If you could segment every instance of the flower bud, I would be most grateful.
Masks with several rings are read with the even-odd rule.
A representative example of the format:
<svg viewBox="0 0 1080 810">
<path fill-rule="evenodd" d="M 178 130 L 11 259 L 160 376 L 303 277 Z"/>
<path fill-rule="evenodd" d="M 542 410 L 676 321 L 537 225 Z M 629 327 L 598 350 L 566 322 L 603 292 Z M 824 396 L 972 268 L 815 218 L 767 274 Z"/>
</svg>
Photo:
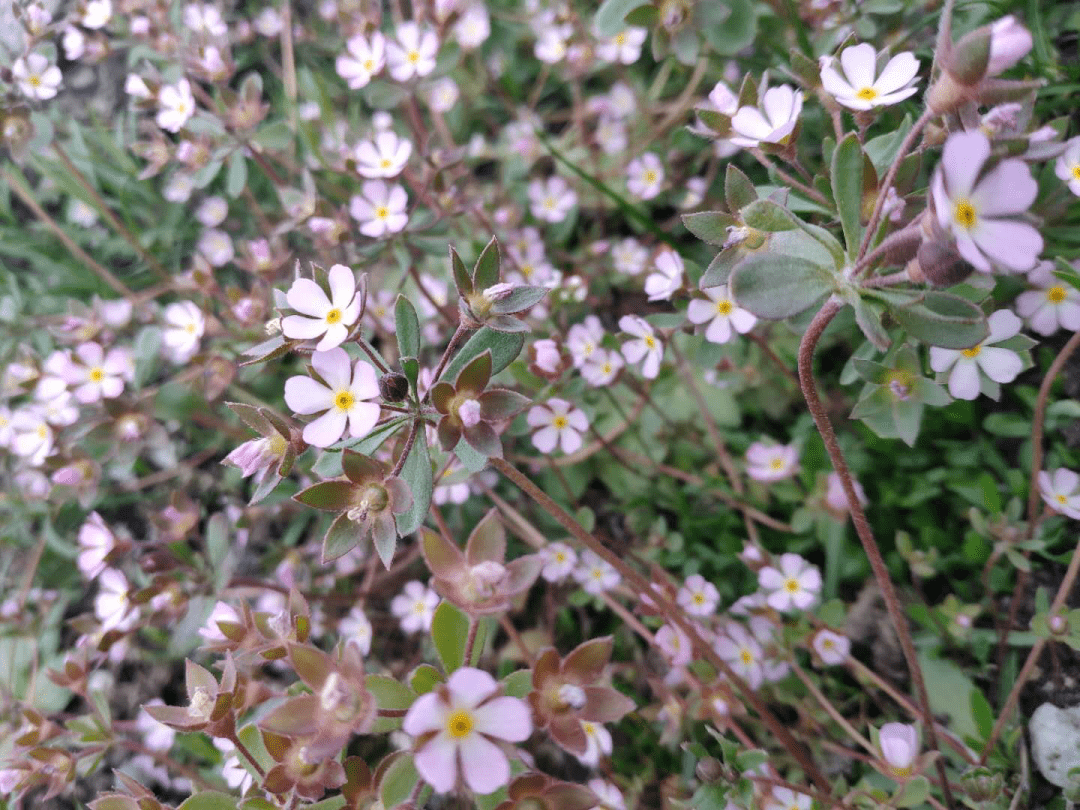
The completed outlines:
<svg viewBox="0 0 1080 810">
<path fill-rule="evenodd" d="M 882 755 L 890 774 L 895 777 L 905 778 L 912 775 L 919 750 L 919 744 L 916 728 L 912 725 L 893 722 L 882 726 L 879 733 L 879 743 Z"/>
<path fill-rule="evenodd" d="M 1033 48 L 1033 41 L 1031 33 L 1010 14 L 990 25 L 990 36 L 989 57 L 986 69 L 987 76 L 995 76 L 1013 66 Z"/>
<path fill-rule="evenodd" d="M 928 240 L 921 244 L 914 260 L 915 270 L 928 282 L 934 286 L 944 288 L 950 287 L 963 281 L 970 276 L 973 271 L 972 266 L 964 261 L 952 246 L 936 240 Z M 912 271 L 912 264 L 909 262 L 908 271 L 913 281 L 917 280 Z"/>
<path fill-rule="evenodd" d="M 1063 635 L 1067 633 L 1069 629 L 1069 622 L 1065 617 L 1059 614 L 1056 614 L 1049 617 L 1047 621 L 1047 625 L 1050 632 L 1055 635 Z"/>
<path fill-rule="evenodd" d="M 1001 774 L 995 773 L 984 767 L 979 767 L 971 770 L 961 776 L 961 786 L 969 798 L 980 804 L 992 802 L 1000 795 L 1004 784 Z"/>
<path fill-rule="evenodd" d="M 945 64 L 945 70 L 954 80 L 964 85 L 971 86 L 978 84 L 987 74 L 991 48 L 992 33 L 989 27 L 984 26 L 966 35 L 951 48 Z"/>
<path fill-rule="evenodd" d="M 407 379 L 404 375 L 394 372 L 385 375 L 379 379 L 378 383 L 380 394 L 385 401 L 392 402 L 397 402 L 402 401 L 407 397 L 409 389 L 409 384 Z"/>
</svg>

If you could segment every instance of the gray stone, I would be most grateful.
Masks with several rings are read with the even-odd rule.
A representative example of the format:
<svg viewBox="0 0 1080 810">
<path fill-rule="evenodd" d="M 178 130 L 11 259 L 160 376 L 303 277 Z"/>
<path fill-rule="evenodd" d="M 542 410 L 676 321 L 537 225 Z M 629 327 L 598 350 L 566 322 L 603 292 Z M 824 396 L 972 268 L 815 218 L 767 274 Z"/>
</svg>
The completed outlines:
<svg viewBox="0 0 1080 810">
<path fill-rule="evenodd" d="M 1066 787 L 1070 781 L 1068 773 L 1072 768 L 1080 767 L 1080 705 L 1064 709 L 1045 702 L 1034 711 L 1029 724 L 1032 747 L 1032 755 L 1037 768 L 1048 781 L 1059 787 Z"/>
</svg>

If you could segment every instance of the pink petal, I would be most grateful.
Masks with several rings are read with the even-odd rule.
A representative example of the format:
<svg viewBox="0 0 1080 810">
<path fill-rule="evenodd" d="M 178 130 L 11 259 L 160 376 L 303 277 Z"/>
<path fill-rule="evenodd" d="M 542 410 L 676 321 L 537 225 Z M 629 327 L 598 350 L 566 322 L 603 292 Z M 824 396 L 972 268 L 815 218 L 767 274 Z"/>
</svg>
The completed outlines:
<svg viewBox="0 0 1080 810">
<path fill-rule="evenodd" d="M 472 734 L 459 742 L 464 780 L 468 787 L 476 793 L 484 795 L 492 793 L 507 783 L 510 777 L 510 767 L 506 756 L 496 744 L 479 734 Z"/>
<path fill-rule="evenodd" d="M 1022 369 L 1023 365 L 1019 355 L 1012 351 L 1005 349 L 993 347 L 984 347 L 977 358 L 978 365 L 989 378 L 995 382 L 1006 383 L 1013 381 Z"/>
<path fill-rule="evenodd" d="M 345 414 L 340 410 L 333 408 L 306 426 L 303 431 L 303 439 L 310 445 L 321 448 L 328 447 L 341 439 L 345 430 L 347 419 Z"/>
<path fill-rule="evenodd" d="M 937 347 L 930 347 L 930 364 L 932 369 L 936 372 L 943 372 L 949 369 L 957 360 L 961 355 L 961 351 Z"/>
<path fill-rule="evenodd" d="M 403 730 L 411 736 L 417 737 L 427 732 L 444 730 L 446 723 L 448 711 L 436 692 L 430 692 L 419 697 L 410 707 L 403 721 Z M 403 600 L 402 604 L 406 609 L 410 609 L 413 601 L 408 596 L 398 595 L 393 601 Z"/>
<path fill-rule="evenodd" d="M 447 687 L 452 697 L 452 704 L 456 707 L 473 708 L 497 690 L 498 684 L 490 674 L 482 670 L 469 667 L 457 669 L 447 681 Z"/>
<path fill-rule="evenodd" d="M 291 315 L 282 319 L 282 332 L 286 337 L 305 340 L 314 338 L 324 333 L 327 327 L 326 321 L 321 319 L 314 319 L 299 315 Z"/>
<path fill-rule="evenodd" d="M 295 279 L 286 296 L 289 306 L 300 313 L 321 318 L 331 307 L 330 301 L 320 286 L 312 280 L 304 278 Z"/>
<path fill-rule="evenodd" d="M 588 429 L 588 420 L 584 412 L 579 409 L 575 409 L 567 414 L 568 424 L 580 431 L 584 431 Z"/>
<path fill-rule="evenodd" d="M 987 344 L 994 344 L 1010 338 L 1018 334 L 1022 326 L 1021 320 L 1010 310 L 1002 309 L 994 312 L 988 317 L 989 335 L 985 342 Z"/>
<path fill-rule="evenodd" d="M 76 348 L 75 353 L 86 366 L 94 367 L 102 365 L 103 359 L 103 351 L 101 346 L 95 342 L 89 342 L 83 344 Z"/>
<path fill-rule="evenodd" d="M 958 197 L 969 198 L 976 179 L 990 153 L 989 139 L 982 133 L 977 131 L 952 134 L 947 140 L 944 147 L 941 162 L 945 175 L 946 184 L 949 196 L 954 199 Z"/>
<path fill-rule="evenodd" d="M 447 733 L 443 732 L 433 738 L 419 751 L 414 754 L 414 763 L 419 773 L 432 787 L 437 793 L 448 793 L 453 789 L 457 781 L 457 752 L 460 745 L 451 739 Z"/>
<path fill-rule="evenodd" d="M 848 96 L 853 95 L 858 91 L 843 79 L 830 60 L 830 62 L 824 65 L 819 72 L 823 87 L 828 93 L 834 96 Z"/>
<path fill-rule="evenodd" d="M 351 303 L 356 291 L 356 281 L 352 270 L 344 265 L 336 264 L 331 267 L 328 277 L 333 306 L 340 308 L 345 308 Z"/>
<path fill-rule="evenodd" d="M 785 85 L 768 89 L 764 95 L 762 106 L 770 122 L 774 128 L 787 122 L 792 118 L 796 102 L 796 95 L 791 88 Z"/>
<path fill-rule="evenodd" d="M 320 412 L 333 407 L 333 392 L 308 376 L 295 376 L 287 379 L 285 385 L 284 397 L 287 405 L 295 414 L 310 414 Z"/>
<path fill-rule="evenodd" d="M 536 405 L 529 409 L 526 418 L 527 424 L 532 427 L 540 427 L 548 425 L 552 422 L 554 415 L 550 409 L 542 405 Z"/>
<path fill-rule="evenodd" d="M 559 437 L 559 431 L 551 425 L 543 428 L 535 433 L 532 438 L 533 445 L 541 452 L 547 454 L 551 453 L 555 447 Z"/>
<path fill-rule="evenodd" d="M 561 449 L 564 454 L 570 454 L 575 452 L 582 447 L 583 441 L 580 433 L 572 428 L 567 428 L 562 431 L 561 436 Z"/>
<path fill-rule="evenodd" d="M 731 339 L 732 335 L 731 323 L 729 318 L 721 316 L 717 316 L 710 324 L 705 333 L 706 340 L 713 343 L 722 344 L 727 342 Z"/>
<path fill-rule="evenodd" d="M 369 400 L 379 396 L 378 384 L 374 367 L 366 361 L 361 359 L 356 362 L 350 389 L 351 393 L 358 399 Z"/>
<path fill-rule="evenodd" d="M 531 711 L 526 703 L 518 698 L 503 696 L 491 700 L 474 710 L 473 715 L 475 731 L 510 742 L 522 742 L 529 738 L 533 729 L 531 717 Z"/>
<path fill-rule="evenodd" d="M 349 428 L 351 437 L 356 438 L 361 438 L 368 435 L 377 423 L 381 413 L 380 407 L 377 403 L 364 401 L 354 404 L 348 413 Z"/>
<path fill-rule="evenodd" d="M 1013 271 L 1025 271 L 1035 265 L 1043 248 L 1043 239 L 1035 228 L 1025 223 L 1010 220 L 982 219 L 977 227 L 972 233 L 972 237 L 980 249 L 994 261 Z"/>
<path fill-rule="evenodd" d="M 1016 158 L 1003 161 L 982 178 L 972 193 L 971 199 L 980 216 L 990 217 L 1024 213 L 1034 202 L 1038 192 L 1038 185 L 1026 163 Z"/>
<path fill-rule="evenodd" d="M 957 250 L 963 258 L 979 271 L 986 273 L 991 272 L 991 266 L 987 258 L 977 245 L 970 234 L 965 230 L 957 228 L 954 232 Z"/>
<path fill-rule="evenodd" d="M 973 359 L 962 357 L 956 363 L 949 378 L 948 386 L 950 394 L 956 399 L 973 400 L 979 396 L 980 390 L 978 367 Z"/>
<path fill-rule="evenodd" d="M 315 370 L 323 379 L 333 392 L 350 388 L 350 363 L 348 355 L 344 349 L 338 347 L 324 352 L 315 352 L 312 356 L 312 365 Z"/>
</svg>

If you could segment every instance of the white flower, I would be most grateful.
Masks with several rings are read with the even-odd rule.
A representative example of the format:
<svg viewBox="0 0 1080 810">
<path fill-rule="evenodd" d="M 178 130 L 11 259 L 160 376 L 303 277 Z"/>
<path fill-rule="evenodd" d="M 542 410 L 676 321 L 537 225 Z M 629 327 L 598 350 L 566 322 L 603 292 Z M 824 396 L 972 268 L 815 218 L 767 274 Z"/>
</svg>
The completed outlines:
<svg viewBox="0 0 1080 810">
<path fill-rule="evenodd" d="M 44 377 L 39 382 L 35 390 L 35 397 L 40 403 L 39 408 L 41 416 L 50 424 L 58 426 L 65 426 L 73 424 L 78 420 L 78 410 L 72 393 L 66 389 L 66 383 L 63 379 L 55 377 Z"/>
<path fill-rule="evenodd" d="M 601 41 L 597 48 L 597 56 L 604 61 L 613 62 L 619 62 L 627 65 L 632 64 L 639 59 L 643 44 L 647 36 L 647 29 L 631 26 L 612 37 Z"/>
<path fill-rule="evenodd" d="M 85 4 L 82 9 L 81 22 L 82 26 L 88 29 L 94 30 L 99 29 L 105 26 L 112 16 L 112 5 L 111 0 L 86 0 Z"/>
<path fill-rule="evenodd" d="M 24 58 L 16 59 L 12 66 L 12 73 L 21 92 L 30 99 L 45 100 L 52 98 L 56 95 L 62 80 L 61 70 L 56 66 L 51 64 L 47 57 L 39 53 L 32 53 Z"/>
<path fill-rule="evenodd" d="M 95 510 L 90 515 L 80 528 L 78 534 L 79 553 L 77 559 L 77 566 L 86 579 L 92 580 L 102 573 L 106 567 L 105 560 L 115 547 L 116 538 L 99 514 Z"/>
<path fill-rule="evenodd" d="M 162 336 L 166 354 L 174 363 L 183 363 L 190 359 L 198 350 L 200 341 L 205 329 L 205 319 L 200 309 L 192 301 L 181 301 L 167 305 L 164 310 L 163 317 L 166 325 Z"/>
<path fill-rule="evenodd" d="M 223 222 L 228 214 L 228 203 L 223 197 L 215 195 L 206 198 L 198 206 L 195 213 L 196 219 L 203 225 L 208 228 L 215 228 Z"/>
<path fill-rule="evenodd" d="M 361 438 L 368 435 L 380 417 L 381 409 L 378 403 L 369 401 L 380 396 L 374 367 L 364 359 L 357 360 L 354 368 L 345 349 L 338 347 L 327 351 L 316 351 L 312 356 L 312 366 L 326 384 L 306 376 L 293 376 L 286 380 L 284 397 L 287 405 L 297 414 L 323 414 L 304 428 L 303 439 L 314 447 L 325 448 L 339 440 L 348 428 L 351 438 Z"/>
<path fill-rule="evenodd" d="M 283 25 L 283 19 L 277 9 L 270 7 L 261 10 L 253 20 L 253 27 L 256 32 L 263 37 L 272 38 L 280 35 Z"/>
<path fill-rule="evenodd" d="M 606 386 L 613 382 L 624 365 L 622 357 L 618 352 L 598 349 L 585 360 L 580 369 L 582 376 L 591 386 L 596 387 Z"/>
<path fill-rule="evenodd" d="M 194 99 L 188 79 L 181 79 L 174 85 L 165 85 L 160 88 L 157 99 L 159 107 L 156 119 L 158 126 L 167 131 L 174 133 L 179 132 L 194 113 L 196 108 Z"/>
<path fill-rule="evenodd" d="M 99 576 L 99 590 L 94 603 L 95 615 L 101 623 L 102 631 L 115 630 L 125 631 L 131 629 L 138 618 L 131 610 L 132 606 L 128 597 L 130 587 L 126 578 L 120 571 L 107 568 Z"/>
<path fill-rule="evenodd" d="M 1066 468 L 1058 468 L 1052 474 L 1046 471 L 1039 471 L 1038 480 L 1041 496 L 1046 504 L 1056 511 L 1075 519 L 1080 519 L 1080 475 L 1073 471 Z"/>
<path fill-rule="evenodd" d="M 546 403 L 533 406 L 527 414 L 527 422 L 531 428 L 540 428 L 532 436 L 533 445 L 543 453 L 550 454 L 558 444 L 564 454 L 571 454 L 580 449 L 583 443 L 581 432 L 588 430 L 588 420 L 584 412 L 565 399 L 549 398 Z"/>
<path fill-rule="evenodd" d="M 367 236 L 375 238 L 402 231 L 409 220 L 406 210 L 408 198 L 404 188 L 397 184 L 389 185 L 382 180 L 370 180 L 363 183 L 360 194 L 352 197 L 350 201 L 350 214 L 357 221 L 361 223 L 360 232 Z"/>
<path fill-rule="evenodd" d="M 86 36 L 82 29 L 72 25 L 68 25 L 64 30 L 61 41 L 65 56 L 70 61 L 76 61 L 82 58 L 85 53 L 86 47 Z"/>
<path fill-rule="evenodd" d="M 768 605 L 778 611 L 805 610 L 814 604 L 822 585 L 822 580 L 819 570 L 799 555 L 792 553 L 785 553 L 779 557 L 779 569 L 770 565 L 761 569 L 758 574 L 759 587 L 768 592 L 767 599 Z"/>
<path fill-rule="evenodd" d="M 587 593 L 597 595 L 616 587 L 621 581 L 621 576 L 614 567 L 593 552 L 587 550 L 581 555 L 580 565 L 574 572 L 574 577 Z"/>
<path fill-rule="evenodd" d="M 433 111 L 444 113 L 452 109 L 460 97 L 460 91 L 456 82 L 451 77 L 443 77 L 432 83 L 427 89 L 427 101 Z"/>
<path fill-rule="evenodd" d="M 806 794 L 794 792 L 790 789 L 782 787 L 773 787 L 769 801 L 762 810 L 810 810 L 812 803 L 812 797 Z"/>
<path fill-rule="evenodd" d="M 794 445 L 769 444 L 762 442 L 755 442 L 748 449 L 746 454 L 747 466 L 747 474 L 754 480 L 765 482 L 777 481 L 791 476 L 797 471 L 799 454 Z"/>
<path fill-rule="evenodd" d="M 576 192 L 571 188 L 565 179 L 558 175 L 554 175 L 544 180 L 536 179 L 531 182 L 528 188 L 528 194 L 530 201 L 530 210 L 535 218 L 548 222 L 553 223 L 562 222 L 578 201 Z"/>
<path fill-rule="evenodd" d="M 648 151 L 640 157 L 631 161 L 627 169 L 627 188 L 630 193 L 643 200 L 651 199 L 659 195 L 665 176 L 663 166 L 658 156 Z"/>
<path fill-rule="evenodd" d="M 868 110 L 874 107 L 892 105 L 909 97 L 917 91 L 916 82 L 919 63 L 911 52 L 902 52 L 892 57 L 878 75 L 877 70 L 878 55 L 872 45 L 863 43 L 843 49 L 839 59 L 842 70 L 837 71 L 833 57 L 822 57 L 820 73 L 824 89 L 836 98 L 839 103 L 853 110 Z"/>
<path fill-rule="evenodd" d="M 149 713 L 141 709 L 136 719 L 136 728 L 142 735 L 145 746 L 151 751 L 166 752 L 171 748 L 176 736 L 176 731 L 152 717 Z M 153 698 L 146 702 L 150 705 L 165 705 L 160 698 Z"/>
<path fill-rule="evenodd" d="M 391 611 L 400 621 L 404 633 L 428 632 L 430 628 L 435 609 L 440 601 L 439 597 L 435 592 L 418 581 L 410 581 L 405 586 L 402 592 L 393 598 L 390 605 Z"/>
<path fill-rule="evenodd" d="M 578 559 L 576 552 L 567 544 L 560 542 L 552 542 L 543 547 L 539 553 L 544 563 L 540 574 L 547 582 L 559 582 L 571 574 L 577 565 Z"/>
<path fill-rule="evenodd" d="M 919 750 L 918 734 L 915 726 L 896 722 L 884 724 L 879 731 L 878 739 L 882 755 L 890 773 L 898 777 L 906 777 L 912 774 L 914 766 Z"/>
<path fill-rule="evenodd" d="M 183 21 L 185 26 L 195 32 L 203 33 L 216 37 L 226 36 L 228 29 L 222 18 L 219 10 L 214 6 L 208 3 L 191 3 L 184 8 L 183 15 Z"/>
<path fill-rule="evenodd" d="M 613 743 L 611 734 L 603 724 L 586 721 L 580 721 L 587 740 L 585 753 L 575 755 L 580 762 L 588 767 L 593 768 L 598 766 L 601 756 L 607 756 L 611 754 L 613 749 Z"/>
<path fill-rule="evenodd" d="M 373 628 L 362 608 L 356 606 L 339 622 L 339 634 L 347 643 L 356 645 L 362 654 L 366 656 L 370 651 L 373 635 Z"/>
<path fill-rule="evenodd" d="M 355 148 L 354 153 L 358 173 L 367 178 L 392 178 L 401 173 L 412 151 L 412 143 L 406 139 L 398 137 L 394 132 L 388 130 L 376 134 L 374 141 L 361 141 Z"/>
<path fill-rule="evenodd" d="M 941 161 L 933 175 L 931 189 L 937 221 L 941 228 L 953 234 L 959 254 L 979 271 L 989 273 L 994 263 L 1009 271 L 1026 271 L 1034 266 L 1043 247 L 1042 237 L 1032 225 L 1014 218 L 1026 212 L 1037 196 L 1038 186 L 1025 162 L 1015 158 L 1002 160 L 988 172 L 982 173 L 991 151 L 990 142 L 981 131 L 955 133 L 949 136 L 944 147 Z"/>
<path fill-rule="evenodd" d="M 825 665 L 839 665 L 845 662 L 850 652 L 850 641 L 847 637 L 826 629 L 822 629 L 813 636 L 812 646 Z"/>
<path fill-rule="evenodd" d="M 720 344 L 728 342 L 736 332 L 743 333 L 749 332 L 757 322 L 757 318 L 750 312 L 738 306 L 730 296 L 727 284 L 702 290 L 709 300 L 695 299 L 690 302 L 687 313 L 688 319 L 695 324 L 710 323 L 704 332 L 707 341 Z"/>
<path fill-rule="evenodd" d="M 803 96 L 801 91 L 796 91 L 785 84 L 764 91 L 758 107 L 745 106 L 740 108 L 731 119 L 731 127 L 734 134 L 730 139 L 730 143 L 747 148 L 757 147 L 761 143 L 782 143 L 790 136 L 794 129 L 803 104 Z"/>
<path fill-rule="evenodd" d="M 595 794 L 600 804 L 590 810 L 626 810 L 624 797 L 615 785 L 597 778 L 589 781 L 588 788 Z"/>
<path fill-rule="evenodd" d="M 631 276 L 636 275 L 643 271 L 648 261 L 648 250 L 637 240 L 632 237 L 628 237 L 618 242 L 612 249 L 611 255 L 614 266 L 617 271 Z"/>
<path fill-rule="evenodd" d="M 254 777 L 240 761 L 238 754 L 233 743 L 223 738 L 213 738 L 213 744 L 223 755 L 223 762 L 221 768 L 221 775 L 230 789 L 239 790 L 242 794 L 254 783 Z"/>
<path fill-rule="evenodd" d="M 315 281 L 301 277 L 294 281 L 286 296 L 289 306 L 301 314 L 285 316 L 281 322 L 282 332 L 288 338 L 307 340 L 322 336 L 315 348 L 317 352 L 325 352 L 341 345 L 347 338 L 351 327 L 356 323 L 360 313 L 360 300 L 353 271 L 344 265 L 336 264 L 330 268 L 328 277 L 331 294 L 330 299 Z"/>
<path fill-rule="evenodd" d="M 657 338 L 651 325 L 638 315 L 627 315 L 620 318 L 619 325 L 621 330 L 637 338 L 623 343 L 621 350 L 627 362 L 632 363 L 642 362 L 642 375 L 648 379 L 654 379 L 658 374 L 663 351 L 663 343 Z"/>
<path fill-rule="evenodd" d="M 555 64 L 563 60 L 567 54 L 567 42 L 573 31 L 572 26 L 565 24 L 560 25 L 552 25 L 544 27 L 537 39 L 534 49 L 534 55 L 541 61 L 547 64 Z"/>
<path fill-rule="evenodd" d="M 474 3 L 463 11 L 453 28 L 453 35 L 463 50 L 472 50 L 480 46 L 490 35 L 490 19 L 484 3 Z"/>
<path fill-rule="evenodd" d="M 164 187 L 162 193 L 163 198 L 168 201 L 174 203 L 182 203 L 187 201 L 190 197 L 194 190 L 194 185 L 193 178 L 188 174 L 181 172 L 176 172 L 169 178 Z"/>
<path fill-rule="evenodd" d="M 117 397 L 123 392 L 125 380 L 133 380 L 134 368 L 133 360 L 130 350 L 120 347 L 111 348 L 107 354 L 97 342 L 87 342 L 77 347 L 74 352 L 80 362 L 70 362 L 64 370 L 62 376 L 68 385 L 75 386 L 74 395 L 79 402 L 86 404 L 96 402 L 103 398 L 109 399 Z"/>
<path fill-rule="evenodd" d="M 224 602 L 218 601 L 202 626 L 197 632 L 208 643 L 222 642 L 226 641 L 226 637 L 222 632 L 219 626 L 219 622 L 232 623 L 241 623 L 241 618 L 237 610 Z"/>
<path fill-rule="evenodd" d="M 719 593 L 716 587 L 698 573 L 687 578 L 677 594 L 677 603 L 689 614 L 695 616 L 708 616 L 715 612 L 719 599 Z"/>
<path fill-rule="evenodd" d="M 196 249 L 212 267 L 221 267 L 229 263 L 235 257 L 235 249 L 231 237 L 224 231 L 214 228 L 208 228 L 201 234 L 196 246 Z"/>
<path fill-rule="evenodd" d="M 588 315 L 582 323 L 573 325 L 568 329 L 566 345 L 571 354 L 575 366 L 580 368 L 600 346 L 605 334 L 603 327 L 598 317 L 594 315 Z"/>
<path fill-rule="evenodd" d="M 434 70 L 439 46 L 437 35 L 433 31 L 420 28 L 415 22 L 406 22 L 397 27 L 396 40 L 392 40 L 386 44 L 386 58 L 390 74 L 396 81 L 403 82 L 413 78 L 426 76 Z"/>
<path fill-rule="evenodd" d="M 735 673 L 745 680 L 752 689 L 758 688 L 764 680 L 763 662 L 765 654 L 759 643 L 747 630 L 744 626 L 735 622 L 729 622 L 717 639 L 715 645 L 716 652 L 732 669 Z"/>
<path fill-rule="evenodd" d="M 1028 274 L 1028 281 L 1039 288 L 1022 293 L 1016 298 L 1016 309 L 1018 314 L 1025 319 L 1033 330 L 1045 336 L 1051 335 L 1062 328 L 1074 331 L 1080 330 L 1080 291 L 1055 277 L 1052 272 L 1053 264 L 1049 262 L 1043 262 Z"/>
<path fill-rule="evenodd" d="M 1057 159 L 1055 163 L 1055 172 L 1058 178 L 1066 182 L 1071 192 L 1075 195 L 1080 196 L 1080 135 L 1067 141 L 1065 150 Z"/>
<path fill-rule="evenodd" d="M 948 383 L 949 394 L 958 399 L 975 400 L 980 394 L 980 372 L 996 383 L 1009 383 L 1022 371 L 1022 360 L 1016 352 L 993 346 L 1018 334 L 1022 324 L 1019 318 L 1009 310 L 998 310 L 988 317 L 990 333 L 985 342 L 964 350 L 958 350 L 930 347 L 930 365 L 935 372 L 943 373 L 952 368 Z"/>
<path fill-rule="evenodd" d="M 350 89 L 359 89 L 367 85 L 375 74 L 384 69 L 386 58 L 386 39 L 380 32 L 373 32 L 370 39 L 360 34 L 349 38 L 346 43 L 346 53 L 339 55 L 336 59 L 335 65 L 338 75 L 345 79 Z"/>
<path fill-rule="evenodd" d="M 657 632 L 655 636 L 655 642 L 657 646 L 664 655 L 669 665 L 674 668 L 686 666 L 693 658 L 693 648 L 689 638 L 682 630 L 669 624 L 665 624 Z"/>
</svg>

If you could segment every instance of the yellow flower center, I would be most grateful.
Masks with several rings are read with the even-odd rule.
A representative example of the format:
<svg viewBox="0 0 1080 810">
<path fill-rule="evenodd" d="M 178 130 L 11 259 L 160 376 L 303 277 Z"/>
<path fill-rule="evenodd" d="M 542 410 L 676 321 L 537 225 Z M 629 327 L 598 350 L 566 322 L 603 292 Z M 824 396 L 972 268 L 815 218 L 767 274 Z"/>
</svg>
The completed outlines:
<svg viewBox="0 0 1080 810">
<path fill-rule="evenodd" d="M 603 364 L 602 369 L 604 374 L 608 374 L 612 373 L 613 369 L 612 365 L 610 361 Z"/>
<path fill-rule="evenodd" d="M 873 101 L 880 94 L 872 87 L 867 86 L 861 89 L 857 92 L 856 97 L 865 101 Z"/>
<path fill-rule="evenodd" d="M 99 367 L 95 367 L 90 370 L 88 375 L 90 380 L 94 382 L 100 382 L 104 379 L 105 375 L 103 368 Z"/>
<path fill-rule="evenodd" d="M 562 551 L 558 551 L 554 556 L 554 560 L 559 563 L 565 563 L 567 558 L 566 553 Z"/>
<path fill-rule="evenodd" d="M 375 211 L 375 215 L 377 219 L 386 219 L 389 215 L 389 209 L 385 206 L 378 206 Z"/>
<path fill-rule="evenodd" d="M 800 584 L 798 580 L 794 578 L 788 578 L 784 584 L 784 589 L 790 593 L 797 593 L 800 589 Z"/>
<path fill-rule="evenodd" d="M 342 319 L 343 315 L 340 309 L 335 308 L 327 312 L 325 318 L 326 323 L 333 325 L 339 323 Z"/>
<path fill-rule="evenodd" d="M 553 210 L 556 206 L 556 200 L 552 197 L 548 196 L 543 199 L 542 204 L 543 208 L 549 210 Z"/>
<path fill-rule="evenodd" d="M 1071 173 L 1074 179 L 1080 180 L 1080 164 L 1079 164 L 1071 168 Z"/>
<path fill-rule="evenodd" d="M 447 720 L 447 732 L 451 737 L 460 739 L 469 735 L 472 731 L 474 723 L 471 714 L 464 710 L 459 710 L 452 713 Z"/>
<path fill-rule="evenodd" d="M 824 649 L 829 650 L 833 649 L 835 645 L 834 640 L 826 638 L 822 640 L 821 644 Z"/>
<path fill-rule="evenodd" d="M 965 199 L 956 200 L 954 211 L 954 218 L 955 222 L 963 227 L 970 229 L 974 227 L 977 221 L 977 215 L 976 210 L 972 203 Z"/>
<path fill-rule="evenodd" d="M 620 33 L 614 37 L 614 41 L 616 45 L 623 46 L 626 42 L 626 33 Z"/>
<path fill-rule="evenodd" d="M 770 467 L 774 470 L 779 470 L 783 469 L 784 465 L 784 460 L 778 457 L 773 459 L 770 463 Z"/>
<path fill-rule="evenodd" d="M 413 611 L 415 614 L 420 615 L 425 613 L 427 608 L 426 604 L 422 601 L 419 601 L 414 604 Z"/>
<path fill-rule="evenodd" d="M 413 50 L 408 53 L 407 58 L 410 63 L 414 65 L 418 63 L 421 57 L 418 51 Z"/>
<path fill-rule="evenodd" d="M 751 665 L 754 661 L 754 657 L 752 652 L 748 648 L 743 648 L 740 653 L 740 659 L 744 665 Z"/>
<path fill-rule="evenodd" d="M 276 434 L 270 438 L 268 447 L 270 452 L 275 456 L 280 456 L 284 454 L 287 447 L 287 440 L 279 434 Z"/>
<path fill-rule="evenodd" d="M 582 721 L 582 728 L 586 735 L 593 736 L 596 732 L 596 728 L 594 724 L 590 722 L 586 721 Z"/>
<path fill-rule="evenodd" d="M 1066 300 L 1067 293 L 1064 287 L 1060 286 L 1055 286 L 1046 291 L 1046 296 L 1048 301 L 1055 304 L 1059 304 Z"/>
<path fill-rule="evenodd" d="M 980 354 L 982 348 L 981 344 L 975 346 L 968 349 L 962 350 L 963 356 L 970 358 L 974 358 Z"/>
<path fill-rule="evenodd" d="M 380 167 L 383 169 L 388 169 L 392 166 L 392 162 L 387 158 L 383 158 L 380 162 Z"/>
<path fill-rule="evenodd" d="M 196 330 L 196 327 L 194 323 L 188 323 L 184 328 L 185 331 L 190 334 L 195 334 Z"/>
<path fill-rule="evenodd" d="M 523 264 L 520 268 L 521 274 L 525 280 L 528 280 L 534 272 L 534 267 L 530 264 Z"/>
<path fill-rule="evenodd" d="M 560 430 L 566 428 L 568 425 L 568 421 L 566 417 L 561 415 L 554 418 L 552 424 L 555 428 Z"/>
<path fill-rule="evenodd" d="M 704 605 L 706 601 L 705 597 L 703 593 L 698 592 L 692 595 L 692 600 L 695 605 Z"/>
<path fill-rule="evenodd" d="M 370 59 L 366 59 L 362 64 L 363 69 L 367 72 L 373 72 L 375 67 L 374 60 Z"/>
<path fill-rule="evenodd" d="M 27 82 L 33 87 L 38 87 L 41 85 L 42 81 L 41 77 L 37 74 L 30 74 L 27 78 Z"/>
<path fill-rule="evenodd" d="M 342 411 L 348 411 L 353 405 L 355 401 L 355 396 L 349 391 L 343 390 L 336 393 L 334 399 L 334 404 L 336 408 Z"/>
<path fill-rule="evenodd" d="M 723 299 L 716 302 L 716 310 L 719 315 L 729 315 L 733 310 L 733 303 L 729 300 Z"/>
<path fill-rule="evenodd" d="M 49 433 L 48 428 L 44 425 L 39 425 L 36 431 L 37 436 L 42 440 L 47 440 L 49 437 Z"/>
<path fill-rule="evenodd" d="M 656 348 L 656 341 L 654 337 L 646 335 L 643 339 L 644 342 L 649 349 L 653 349 Z"/>
<path fill-rule="evenodd" d="M 1062 494 L 1057 494 L 1056 499 L 1062 506 L 1068 502 L 1068 497 Z"/>
<path fill-rule="evenodd" d="M 654 170 L 646 170 L 643 176 L 643 179 L 646 184 L 654 184 L 657 180 L 657 174 Z"/>
</svg>

